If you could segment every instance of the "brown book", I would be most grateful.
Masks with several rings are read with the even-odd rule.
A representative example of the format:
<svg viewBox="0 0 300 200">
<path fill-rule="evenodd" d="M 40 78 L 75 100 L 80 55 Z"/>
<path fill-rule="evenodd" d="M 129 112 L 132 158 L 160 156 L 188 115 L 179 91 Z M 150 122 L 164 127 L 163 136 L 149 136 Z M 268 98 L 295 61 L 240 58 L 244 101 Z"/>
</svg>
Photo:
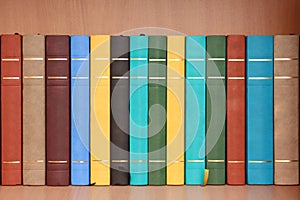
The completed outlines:
<svg viewBox="0 0 300 200">
<path fill-rule="evenodd" d="M 291 35 L 281 36 L 279 35 L 274 37 L 274 105 L 274 151 L 275 167 L 274 174 L 275 184 L 286 185 L 294 185 L 299 184 L 299 36 Z"/>
<path fill-rule="evenodd" d="M 46 176 L 46 185 L 69 185 L 70 173 L 70 89 L 69 91 L 70 83 L 70 66 L 69 59 L 70 55 L 69 50 L 69 36 L 61 35 L 46 36 L 46 144 L 46 151 L 47 163 L 46 167 L 47 171 Z"/>
<path fill-rule="evenodd" d="M 45 185 L 45 77 L 45 37 L 41 35 L 25 35 L 23 38 L 23 185 Z"/>
<path fill-rule="evenodd" d="M 246 43 L 245 36 L 241 35 L 229 35 L 227 38 L 227 121 L 227 145 L 227 184 L 245 184 L 245 124 L 246 120 L 245 109 L 245 73 L 246 69 L 245 64 L 245 55 L 246 57 L 245 49 Z"/>
<path fill-rule="evenodd" d="M 22 95 L 21 76 L 22 72 L 21 65 L 21 35 L 16 34 L 14 35 L 2 35 L 1 38 L 1 107 L 2 139 L 1 137 L 2 145 L 2 157 L 1 161 L 2 169 L 2 185 L 15 185 L 22 184 L 22 149 L 21 151 L 22 143 Z"/>
</svg>

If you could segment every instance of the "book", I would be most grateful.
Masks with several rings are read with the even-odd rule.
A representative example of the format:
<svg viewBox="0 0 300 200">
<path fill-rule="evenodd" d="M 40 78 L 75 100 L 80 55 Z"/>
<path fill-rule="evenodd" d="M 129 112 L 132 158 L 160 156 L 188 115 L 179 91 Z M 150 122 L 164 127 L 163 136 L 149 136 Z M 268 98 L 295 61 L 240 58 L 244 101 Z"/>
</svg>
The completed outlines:
<svg viewBox="0 0 300 200">
<path fill-rule="evenodd" d="M 246 168 L 247 180 L 247 184 L 273 184 L 273 166 L 274 168 L 273 159 L 273 36 L 248 36 L 246 42 L 247 47 L 246 54 L 247 60 L 246 75 L 247 79 L 246 84 L 246 114 L 247 112 L 246 121 L 246 159 L 247 163 Z"/>
<path fill-rule="evenodd" d="M 148 158 L 149 160 L 149 185 L 166 185 L 166 118 L 166 76 L 167 68 L 166 70 L 167 60 L 166 62 L 167 54 L 166 50 L 167 48 L 167 40 L 166 36 L 149 36 L 149 61 L 148 70 L 149 82 L 148 97 L 149 95 L 148 104 L 149 123 L 148 127 L 149 145 L 148 144 L 149 152 Z"/>
<path fill-rule="evenodd" d="M 226 165 L 225 161 L 226 153 L 226 119 L 225 121 L 226 115 L 226 36 L 207 36 L 207 66 L 206 81 L 207 85 L 206 94 L 206 163 L 209 173 L 208 184 L 226 184 Z"/>
<path fill-rule="evenodd" d="M 90 102 L 89 81 L 90 72 L 89 69 L 89 36 L 70 36 L 71 72 L 71 169 L 71 185 L 90 185 L 90 152 L 89 154 L 90 146 L 89 142 L 90 138 L 90 123 L 89 118 L 90 112 L 89 107 L 90 109 L 89 100 Z"/>
<path fill-rule="evenodd" d="M 111 106 L 110 113 L 111 111 L 110 124 L 110 138 L 111 142 L 110 149 L 110 163 L 111 173 L 110 175 L 111 185 L 128 185 L 130 181 L 129 176 L 129 107 L 129 56 L 130 58 L 129 37 L 127 36 L 111 36 L 110 51 L 111 60 L 110 71 L 110 82 Z"/>
<path fill-rule="evenodd" d="M 1 127 L 2 157 L 1 155 L 2 175 L 2 185 L 18 185 L 22 184 L 22 78 L 22 67 L 21 63 L 22 55 L 22 36 L 18 34 L 6 34 L 1 36 Z"/>
<path fill-rule="evenodd" d="M 299 36 L 295 35 L 275 35 L 274 38 L 274 157 L 275 161 L 274 166 L 274 183 L 280 185 L 299 185 Z"/>
<path fill-rule="evenodd" d="M 129 145 L 130 151 L 130 185 L 148 185 L 148 36 L 130 36 L 130 112 L 130 124 L 129 128 L 130 132 Z"/>
<path fill-rule="evenodd" d="M 245 48 L 246 43 L 245 36 L 241 35 L 228 35 L 227 38 L 227 118 L 226 123 L 227 127 L 226 132 L 227 136 L 226 143 L 226 148 L 227 152 L 226 159 L 227 184 L 245 184 L 245 158 L 246 154 L 245 150 L 246 126 L 246 111 L 245 106 L 246 98 L 245 91 L 246 89 L 245 84 L 246 64 L 245 66 L 246 46 Z"/>
<path fill-rule="evenodd" d="M 185 74 L 186 78 L 185 83 L 185 184 L 190 185 L 200 185 L 204 183 L 205 159 L 205 119 L 206 121 L 205 113 L 206 83 L 205 79 L 206 75 L 206 36 L 186 36 L 186 48 L 185 53 L 186 57 L 185 66 Z"/>
<path fill-rule="evenodd" d="M 110 185 L 110 35 L 92 35 L 90 38 L 90 57 L 91 61 L 90 70 L 90 136 L 90 145 L 91 175 L 91 184 L 98 185 Z"/>
<path fill-rule="evenodd" d="M 23 50 L 23 111 L 22 109 L 23 116 L 22 120 L 23 124 L 22 130 L 23 134 L 23 185 L 45 185 L 46 179 L 45 175 L 46 173 L 46 167 L 45 163 L 46 159 L 45 141 L 46 137 L 45 128 L 45 59 L 45 36 L 41 35 L 23 35 Z"/>
<path fill-rule="evenodd" d="M 46 112 L 46 156 L 47 160 L 46 171 L 46 185 L 69 185 L 70 181 L 70 48 L 70 41 L 69 36 L 63 35 L 47 35 L 46 38 Z"/>
<path fill-rule="evenodd" d="M 184 102 L 185 92 L 185 37 L 184 36 L 168 36 L 167 39 L 167 147 L 167 185 L 184 185 L 184 134 L 185 104 Z"/>
</svg>

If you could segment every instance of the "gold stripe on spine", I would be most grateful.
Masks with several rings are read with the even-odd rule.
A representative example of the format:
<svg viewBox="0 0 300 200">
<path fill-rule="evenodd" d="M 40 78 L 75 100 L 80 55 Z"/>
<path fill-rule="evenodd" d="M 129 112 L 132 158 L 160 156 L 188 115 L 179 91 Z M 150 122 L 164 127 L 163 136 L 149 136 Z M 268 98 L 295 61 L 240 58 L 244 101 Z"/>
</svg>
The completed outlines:
<svg viewBox="0 0 300 200">
<path fill-rule="evenodd" d="M 204 80 L 206 78 L 204 77 L 197 77 L 189 76 L 191 77 L 186 77 L 186 79 L 195 80 Z"/>
<path fill-rule="evenodd" d="M 246 78 L 244 77 L 228 77 L 228 80 L 244 80 Z"/>
<path fill-rule="evenodd" d="M 2 164 L 20 164 L 22 162 L 18 161 L 3 161 Z"/>
<path fill-rule="evenodd" d="M 130 78 L 139 79 L 147 79 L 149 77 L 145 76 L 130 76 Z"/>
<path fill-rule="evenodd" d="M 12 61 L 10 62 L 19 61 L 21 60 L 18 58 L 2 58 L 2 61 L 10 61 L 8 62 Z"/>
<path fill-rule="evenodd" d="M 72 163 L 78 163 L 79 164 L 88 163 L 88 160 L 72 160 Z"/>
<path fill-rule="evenodd" d="M 225 61 L 225 58 L 208 58 L 208 61 Z"/>
<path fill-rule="evenodd" d="M 112 58 L 112 61 L 126 61 L 130 59 L 127 58 Z"/>
<path fill-rule="evenodd" d="M 110 161 L 108 160 L 92 160 L 92 162 L 103 162 L 108 163 Z"/>
<path fill-rule="evenodd" d="M 276 76 L 273 78 L 279 80 L 292 79 L 297 79 L 300 77 L 296 76 Z"/>
<path fill-rule="evenodd" d="M 171 161 L 171 163 L 183 163 L 185 161 L 174 160 L 176 161 Z"/>
<path fill-rule="evenodd" d="M 166 79 L 166 77 L 149 77 L 150 80 L 162 80 Z"/>
<path fill-rule="evenodd" d="M 132 160 L 129 162 L 140 163 L 144 163 L 148 161 L 146 160 Z"/>
<path fill-rule="evenodd" d="M 230 62 L 244 62 L 245 60 L 246 59 L 242 59 L 236 58 L 234 59 L 232 58 L 227 60 Z"/>
<path fill-rule="evenodd" d="M 274 161 L 277 163 L 290 163 L 299 162 L 299 160 L 282 160 L 278 159 Z"/>
<path fill-rule="evenodd" d="M 187 162 L 194 163 L 204 163 L 206 161 L 204 160 L 187 160 Z"/>
<path fill-rule="evenodd" d="M 110 162 L 117 163 L 127 163 L 129 161 L 127 160 L 113 160 Z"/>
<path fill-rule="evenodd" d="M 169 58 L 168 61 L 175 62 L 184 61 L 184 59 L 182 58 Z"/>
<path fill-rule="evenodd" d="M 87 80 L 88 78 L 89 77 L 80 76 L 75 76 L 71 78 L 74 79 Z"/>
<path fill-rule="evenodd" d="M 218 163 L 222 163 L 226 161 L 224 160 L 207 160 L 207 162 Z"/>
<path fill-rule="evenodd" d="M 3 77 L 3 80 L 19 80 L 21 78 L 19 77 Z"/>
<path fill-rule="evenodd" d="M 250 163 L 254 163 L 258 164 L 263 163 L 272 163 L 272 160 L 249 160 L 246 162 Z"/>
<path fill-rule="evenodd" d="M 77 61 L 87 61 L 89 59 L 87 58 L 73 58 L 70 60 Z"/>
<path fill-rule="evenodd" d="M 285 61 L 298 60 L 298 58 L 294 57 L 296 58 L 274 58 L 275 61 Z"/>
<path fill-rule="evenodd" d="M 25 76 L 22 78 L 27 79 L 42 79 L 45 77 L 43 76 Z"/>
<path fill-rule="evenodd" d="M 185 79 L 185 77 L 167 77 L 168 80 L 180 80 Z"/>
<path fill-rule="evenodd" d="M 165 160 L 149 160 L 150 163 L 165 163 Z"/>
<path fill-rule="evenodd" d="M 231 161 L 231 160 L 226 162 L 233 164 L 245 163 L 245 161 L 240 161 L 242 160 L 236 161 Z"/>
<path fill-rule="evenodd" d="M 46 60 L 51 61 L 66 61 L 69 59 L 67 58 L 49 58 Z"/>
<path fill-rule="evenodd" d="M 154 58 L 148 60 L 154 62 L 166 61 L 166 59 L 162 59 L 158 58 L 159 59 L 152 59 Z"/>
<path fill-rule="evenodd" d="M 248 80 L 271 80 L 274 78 L 270 77 L 248 77 Z"/>
<path fill-rule="evenodd" d="M 267 58 L 265 59 L 248 59 L 249 62 L 270 62 L 274 60 L 272 59 Z"/>
<path fill-rule="evenodd" d="M 108 76 L 96 76 L 97 79 L 107 79 L 111 77 Z"/>
<path fill-rule="evenodd" d="M 145 58 L 132 58 L 129 60 L 136 61 L 147 61 L 149 59 Z"/>
<path fill-rule="evenodd" d="M 189 58 L 185 60 L 189 61 L 205 61 L 205 59 L 203 58 Z"/>
<path fill-rule="evenodd" d="M 23 60 L 26 61 L 42 61 L 45 59 L 41 57 L 24 57 Z"/>
<path fill-rule="evenodd" d="M 24 160 L 23 163 L 44 163 L 44 160 Z"/>
<path fill-rule="evenodd" d="M 48 76 L 48 79 L 68 79 L 68 77 L 66 76 Z"/>
<path fill-rule="evenodd" d="M 112 76 L 112 79 L 128 79 L 128 77 L 124 76 Z"/>
<path fill-rule="evenodd" d="M 69 162 L 65 160 L 57 161 L 53 160 L 49 160 L 48 163 L 53 164 L 64 164 Z"/>
<path fill-rule="evenodd" d="M 206 78 L 211 79 L 225 79 L 225 77 L 223 76 L 209 76 Z"/>
</svg>

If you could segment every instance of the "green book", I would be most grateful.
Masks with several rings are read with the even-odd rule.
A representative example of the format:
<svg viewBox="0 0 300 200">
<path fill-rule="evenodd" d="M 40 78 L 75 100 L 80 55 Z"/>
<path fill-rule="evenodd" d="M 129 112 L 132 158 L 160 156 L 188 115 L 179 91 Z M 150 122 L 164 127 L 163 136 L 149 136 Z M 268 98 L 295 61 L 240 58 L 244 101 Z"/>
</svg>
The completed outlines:
<svg viewBox="0 0 300 200">
<path fill-rule="evenodd" d="M 148 131 L 149 137 L 149 185 L 166 185 L 166 58 L 167 51 L 166 53 L 167 38 L 164 36 L 150 36 L 149 39 L 149 93 L 149 104 L 148 108 L 149 118 L 149 127 Z"/>
<path fill-rule="evenodd" d="M 209 170 L 209 175 L 208 184 L 225 184 L 226 182 L 225 168 L 226 164 L 225 159 L 226 153 L 226 149 L 225 142 L 226 144 L 225 129 L 226 105 L 226 78 L 226 36 L 207 36 L 207 74 L 206 81 L 207 79 L 206 102 L 206 153 L 207 151 L 206 160 L 207 167 Z"/>
</svg>

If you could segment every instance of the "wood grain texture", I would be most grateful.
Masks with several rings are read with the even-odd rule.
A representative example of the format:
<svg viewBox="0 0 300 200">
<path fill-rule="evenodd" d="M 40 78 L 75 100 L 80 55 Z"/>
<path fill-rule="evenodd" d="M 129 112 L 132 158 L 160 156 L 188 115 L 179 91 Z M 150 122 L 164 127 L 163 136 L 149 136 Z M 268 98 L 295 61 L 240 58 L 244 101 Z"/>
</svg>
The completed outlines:
<svg viewBox="0 0 300 200">
<path fill-rule="evenodd" d="M 143 1 L 139 0 L 68 0 L 64 1 L 60 0 L 0 0 L 0 33 L 11 33 L 18 32 L 22 34 L 34 34 L 38 33 L 45 34 L 117 34 L 121 32 L 132 33 L 132 29 L 147 27 L 154 27 L 167 28 L 161 32 L 165 34 L 176 33 L 166 29 L 171 29 L 184 34 L 193 35 L 230 34 L 245 34 L 249 35 L 260 34 L 264 35 L 269 34 L 300 34 L 300 1 L 298 0 L 250 0 L 229 0 L 225 1 L 221 0 L 188 0 L 184 1 L 180 0 L 147 0 Z M 157 29 L 152 33 L 157 35 Z M 142 31 L 148 34 L 148 31 Z"/>
</svg>

